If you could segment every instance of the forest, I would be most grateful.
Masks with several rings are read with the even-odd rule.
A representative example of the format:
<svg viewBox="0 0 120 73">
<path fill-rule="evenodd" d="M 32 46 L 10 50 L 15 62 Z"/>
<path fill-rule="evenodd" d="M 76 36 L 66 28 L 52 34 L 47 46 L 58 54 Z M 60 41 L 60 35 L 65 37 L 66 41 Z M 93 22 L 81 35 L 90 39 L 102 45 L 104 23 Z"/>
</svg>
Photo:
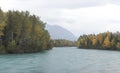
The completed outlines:
<svg viewBox="0 0 120 73">
<path fill-rule="evenodd" d="M 95 49 L 103 49 L 107 50 L 105 49 L 112 50 L 120 50 L 120 32 L 113 33 L 108 31 L 109 32 L 100 33 L 96 35 L 94 34 L 84 35 L 80 36 L 77 42 L 77 47 L 79 48 L 83 48 L 90 49 L 88 48 Z"/>
<path fill-rule="evenodd" d="M 23 12 L 25 11 L 16 11 L 12 10 L 14 11 L 9 10 L 8 12 L 3 12 L 0 8 L 0 53 L 23 53 L 38 52 L 44 50 L 50 49 L 52 48 L 50 38 L 50 36 L 47 30 L 45 30 L 45 24 L 47 23 L 45 23 L 41 20 L 40 19 L 38 16 L 34 15 L 29 15 L 31 14 L 27 11 Z"/>
<path fill-rule="evenodd" d="M 76 42 L 75 41 L 71 41 L 63 39 L 57 39 L 55 40 L 51 40 L 52 43 L 54 47 L 75 47 L 76 46 Z"/>
<path fill-rule="evenodd" d="M 24 53 L 39 52 L 44 50 L 48 50 L 52 48 L 53 46 L 56 47 L 72 47 L 77 45 L 78 48 L 83 48 L 90 49 L 88 48 L 95 49 L 103 49 L 116 50 L 120 50 L 120 32 L 113 33 L 108 31 L 109 32 L 100 33 L 96 35 L 96 34 L 83 35 L 78 38 L 77 42 L 67 40 L 63 39 L 53 40 L 50 39 L 50 36 L 48 32 L 45 28 L 46 23 L 41 20 L 40 17 L 37 16 L 33 14 L 32 16 L 28 11 L 14 11 L 9 10 L 8 12 L 4 12 L 1 8 L 0 10 L 0 52 L 1 54 L 8 53 Z"/>
</svg>

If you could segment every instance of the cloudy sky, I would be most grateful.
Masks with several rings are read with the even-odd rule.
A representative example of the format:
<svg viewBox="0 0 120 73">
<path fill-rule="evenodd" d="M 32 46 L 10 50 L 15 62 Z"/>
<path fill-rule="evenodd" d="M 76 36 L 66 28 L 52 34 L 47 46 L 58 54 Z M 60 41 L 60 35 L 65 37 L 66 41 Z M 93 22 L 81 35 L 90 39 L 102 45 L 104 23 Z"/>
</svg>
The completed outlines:
<svg viewBox="0 0 120 73">
<path fill-rule="evenodd" d="M 69 30 L 78 37 L 80 35 L 85 34 L 98 33 L 108 31 L 116 32 L 114 31 L 120 31 L 120 0 L 0 0 L 0 6 L 4 11 L 11 10 L 26 10 L 30 11 L 31 14 L 35 14 L 41 17 L 41 19 L 51 25 L 58 25 L 63 27 Z"/>
</svg>

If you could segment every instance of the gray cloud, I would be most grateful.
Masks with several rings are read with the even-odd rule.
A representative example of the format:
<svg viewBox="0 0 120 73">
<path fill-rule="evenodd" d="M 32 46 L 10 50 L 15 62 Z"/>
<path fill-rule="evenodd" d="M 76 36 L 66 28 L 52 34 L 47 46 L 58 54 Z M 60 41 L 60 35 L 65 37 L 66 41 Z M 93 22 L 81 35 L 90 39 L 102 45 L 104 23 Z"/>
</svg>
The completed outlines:
<svg viewBox="0 0 120 73">
<path fill-rule="evenodd" d="M 34 7 L 35 6 L 39 7 L 37 6 L 44 8 L 74 8 L 87 7 L 94 6 L 103 5 L 109 3 L 120 4 L 120 0 L 43 0 L 45 1 L 41 0 L 26 0 L 22 1 L 24 0 L 20 0 L 17 2 L 24 4 L 24 5 L 27 4 L 29 5 L 30 3 L 32 7 L 33 6 Z"/>
<path fill-rule="evenodd" d="M 112 0 L 111 3 L 118 4 L 119 5 L 120 4 L 120 0 Z"/>
<path fill-rule="evenodd" d="M 93 6 L 102 5 L 112 2 L 117 3 L 117 1 L 105 0 L 17 0 L 19 1 L 15 1 L 14 5 L 16 9 L 16 6 L 18 9 L 21 5 L 21 8 L 31 8 L 31 7 L 35 8 L 39 7 L 37 8 L 73 8 L 88 7 Z"/>
<path fill-rule="evenodd" d="M 8 5 L 13 7 L 13 9 L 17 9 L 16 8 L 23 10 L 21 9 L 30 9 L 33 8 L 31 9 L 38 8 L 66 8 L 64 9 L 72 8 L 76 8 L 89 7 L 93 6 L 104 5 L 109 3 L 120 4 L 120 1 L 118 0 L 15 0 L 11 1 L 3 0 L 5 1 L 0 1 L 1 3 L 0 4 L 4 3 L 4 2 Z M 6 3 L 7 2 L 9 3 Z"/>
<path fill-rule="evenodd" d="M 110 23 L 120 24 L 120 20 L 108 20 L 109 24 Z"/>
<path fill-rule="evenodd" d="M 30 11 L 31 14 L 35 14 L 42 17 L 41 18 L 41 19 L 49 24 L 53 24 L 59 25 L 69 30 L 75 34 L 77 36 L 79 36 L 81 34 L 85 34 L 96 33 L 103 32 L 108 30 L 112 30 L 114 26 L 114 31 L 119 30 L 120 26 L 120 25 L 118 25 L 120 22 L 119 18 L 120 16 L 120 12 L 119 10 L 120 6 L 117 4 L 120 4 L 120 1 L 118 0 L 11 0 L 13 1 L 5 0 L 1 0 L 0 2 L 1 8 L 5 10 L 11 9 L 18 10 L 26 10 Z M 115 23 L 116 25 L 114 25 Z M 115 26 L 117 25 L 117 27 Z M 113 5 L 114 4 L 116 5 Z"/>
<path fill-rule="evenodd" d="M 4 1 L 0 1 L 0 5 L 4 4 L 2 3 L 7 3 L 3 5 L 2 8 L 7 9 L 14 9 L 25 10 L 36 9 L 47 8 L 52 9 L 50 8 L 55 8 L 58 9 L 56 8 L 63 9 L 72 9 L 77 8 L 90 7 L 102 5 L 108 4 L 109 3 L 120 4 L 120 1 L 118 0 L 15 0 L 11 1 L 5 0 Z"/>
</svg>

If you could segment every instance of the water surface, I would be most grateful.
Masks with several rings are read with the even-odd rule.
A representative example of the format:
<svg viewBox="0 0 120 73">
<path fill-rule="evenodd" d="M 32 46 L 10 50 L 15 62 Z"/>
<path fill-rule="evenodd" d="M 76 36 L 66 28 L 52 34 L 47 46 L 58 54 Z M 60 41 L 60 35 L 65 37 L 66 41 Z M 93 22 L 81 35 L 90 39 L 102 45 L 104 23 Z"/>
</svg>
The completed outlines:
<svg viewBox="0 0 120 73">
<path fill-rule="evenodd" d="M 54 48 L 51 50 L 40 53 L 24 54 L 16 54 L 0 55 L 0 73 L 120 73 L 120 51 L 115 51 L 97 50 L 92 50 L 82 49 L 78 49 L 75 47 L 64 47 L 60 48 Z"/>
</svg>

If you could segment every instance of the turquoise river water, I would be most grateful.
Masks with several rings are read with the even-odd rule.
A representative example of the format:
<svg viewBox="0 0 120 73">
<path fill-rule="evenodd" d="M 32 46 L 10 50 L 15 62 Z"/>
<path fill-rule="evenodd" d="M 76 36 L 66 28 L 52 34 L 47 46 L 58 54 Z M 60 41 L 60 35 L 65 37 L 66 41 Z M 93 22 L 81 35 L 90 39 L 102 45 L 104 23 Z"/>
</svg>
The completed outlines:
<svg viewBox="0 0 120 73">
<path fill-rule="evenodd" d="M 0 55 L 0 73 L 120 73 L 120 51 L 115 51 L 97 50 L 92 50 L 82 49 L 78 49 L 75 47 L 66 47 L 58 48 L 56 47 L 51 50 L 39 53 L 23 54 L 14 54 Z"/>
</svg>

